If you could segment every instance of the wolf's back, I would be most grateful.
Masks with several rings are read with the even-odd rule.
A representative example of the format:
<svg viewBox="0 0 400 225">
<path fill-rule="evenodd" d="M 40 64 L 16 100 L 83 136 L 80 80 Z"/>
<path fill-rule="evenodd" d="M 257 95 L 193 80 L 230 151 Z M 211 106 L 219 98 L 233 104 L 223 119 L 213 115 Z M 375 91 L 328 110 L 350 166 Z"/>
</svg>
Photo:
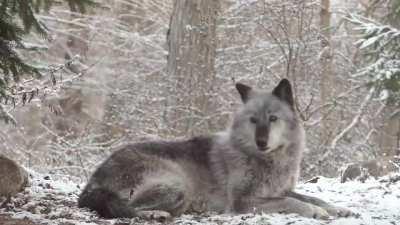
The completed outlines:
<svg viewBox="0 0 400 225">
<path fill-rule="evenodd" d="M 90 190 L 86 187 L 79 197 L 78 203 L 78 207 L 83 208 L 88 208 L 96 211 L 101 217 L 108 218 L 115 218 L 119 217 L 124 218 L 131 218 L 135 216 L 134 210 L 129 207 L 126 201 L 122 199 L 115 193 L 111 191 L 104 188 L 95 188 Z"/>
</svg>

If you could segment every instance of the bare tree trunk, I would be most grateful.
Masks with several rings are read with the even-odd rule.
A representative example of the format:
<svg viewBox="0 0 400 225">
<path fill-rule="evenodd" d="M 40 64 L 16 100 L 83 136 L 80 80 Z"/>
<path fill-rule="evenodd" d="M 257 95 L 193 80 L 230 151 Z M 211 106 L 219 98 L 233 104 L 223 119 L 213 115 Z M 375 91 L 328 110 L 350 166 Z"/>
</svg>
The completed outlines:
<svg viewBox="0 0 400 225">
<path fill-rule="evenodd" d="M 398 157 L 400 154 L 399 155 L 400 148 L 399 144 L 400 134 L 400 120 L 398 116 L 391 116 L 390 113 L 394 111 L 393 108 L 395 107 L 389 107 L 390 111 L 386 113 L 387 118 L 384 119 L 383 124 L 383 128 L 381 132 L 379 134 L 379 145 L 381 153 L 380 157 L 387 158 L 392 158 L 397 155 Z"/>
<path fill-rule="evenodd" d="M 330 0 L 321 0 L 320 23 L 321 41 L 321 45 L 322 51 L 320 56 L 321 74 L 320 84 L 321 98 L 321 104 L 325 104 L 332 98 L 333 94 L 334 82 L 333 59 L 332 55 L 331 34 L 330 29 L 331 23 Z M 328 115 L 328 112 L 323 112 L 323 118 L 321 122 L 321 140 L 327 143 L 330 139 L 334 130 L 332 119 L 333 115 L 332 114 Z"/>
<path fill-rule="evenodd" d="M 384 112 L 382 123 L 382 129 L 379 133 L 378 138 L 379 148 L 379 154 L 378 159 L 382 162 L 388 161 L 393 161 L 397 156 L 400 160 L 400 114 L 398 104 L 394 104 L 389 101 L 386 104 L 386 109 Z M 395 17 L 393 18 L 389 18 L 388 22 L 392 26 L 400 30 L 399 19 Z M 390 12 L 395 10 L 390 8 L 384 8 L 382 13 L 378 11 L 378 13 L 387 15 Z M 375 12 L 372 10 L 377 10 L 376 3 L 373 2 L 367 6 L 372 9 L 369 11 Z M 391 8 L 396 6 L 391 4 Z M 378 10 L 383 10 L 381 9 L 378 8 Z"/>
<path fill-rule="evenodd" d="M 191 134 L 192 135 L 201 131 L 205 131 L 210 128 L 208 121 L 205 117 L 209 114 L 212 100 L 211 99 L 213 91 L 213 82 L 215 78 L 215 72 L 214 68 L 216 52 L 216 25 L 217 15 L 219 8 L 219 2 L 215 0 L 176 0 L 170 22 L 170 29 L 167 38 L 169 50 L 167 69 L 168 78 L 172 81 L 168 91 L 169 97 L 169 102 L 167 102 L 168 113 L 166 122 L 175 130 L 171 132 L 175 135 Z"/>
</svg>

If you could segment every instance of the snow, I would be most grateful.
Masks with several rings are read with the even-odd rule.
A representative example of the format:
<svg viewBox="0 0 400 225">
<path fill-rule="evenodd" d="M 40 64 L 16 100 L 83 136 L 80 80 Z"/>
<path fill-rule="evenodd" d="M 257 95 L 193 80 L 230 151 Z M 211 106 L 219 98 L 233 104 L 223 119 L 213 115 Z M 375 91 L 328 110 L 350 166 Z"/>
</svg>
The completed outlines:
<svg viewBox="0 0 400 225">
<path fill-rule="evenodd" d="M 399 178 L 400 174 L 393 174 L 376 180 L 372 178 L 362 183 L 358 181 L 352 181 L 340 184 L 339 178 L 330 178 L 320 177 L 316 183 L 303 183 L 298 185 L 297 192 L 321 198 L 338 206 L 345 207 L 352 210 L 358 216 L 347 218 L 331 218 L 327 220 L 319 220 L 303 217 L 293 214 L 286 215 L 282 214 L 253 214 L 231 215 L 226 214 L 220 215 L 213 214 L 191 215 L 184 215 L 174 219 L 168 224 L 191 225 L 198 225 L 202 224 L 217 225 L 239 224 L 244 225 L 262 224 L 269 225 L 350 225 L 393 225 L 400 224 L 400 180 L 393 177 Z M 11 200 L 6 207 L 0 209 L 0 213 L 10 215 L 14 218 L 22 219 L 26 218 L 38 224 L 60 225 L 71 224 L 83 225 L 146 224 L 161 224 L 154 221 L 144 221 L 137 219 L 120 219 L 108 220 L 99 218 L 96 214 L 85 209 L 78 208 L 76 202 L 83 185 L 74 183 L 68 176 L 58 177 L 52 177 L 52 175 L 42 174 L 30 170 L 30 186 Z"/>
<path fill-rule="evenodd" d="M 298 192 L 318 197 L 335 204 L 336 205 L 346 207 L 350 209 L 354 212 L 360 214 L 359 218 L 344 218 L 338 219 L 330 224 L 395 224 L 400 222 L 400 185 L 398 181 L 397 184 L 387 185 L 387 183 L 378 181 L 374 179 L 370 179 L 361 184 L 359 181 L 352 181 L 344 183 L 340 183 L 338 179 L 320 178 L 316 184 L 308 184 L 302 185 L 298 188 Z"/>
</svg>

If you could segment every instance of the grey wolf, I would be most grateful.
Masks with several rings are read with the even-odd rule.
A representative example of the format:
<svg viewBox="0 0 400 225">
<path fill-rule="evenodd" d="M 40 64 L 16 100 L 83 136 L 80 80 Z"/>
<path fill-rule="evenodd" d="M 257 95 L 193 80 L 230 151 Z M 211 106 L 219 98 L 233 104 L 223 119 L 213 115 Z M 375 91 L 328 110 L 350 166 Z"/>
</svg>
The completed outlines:
<svg viewBox="0 0 400 225">
<path fill-rule="evenodd" d="M 138 217 L 162 219 L 186 213 L 206 211 L 213 211 L 221 213 L 245 213 L 254 212 L 277 213 L 296 213 L 306 217 L 325 218 L 329 216 L 346 216 L 350 214 L 348 210 L 336 207 L 316 198 L 295 193 L 294 189 L 299 177 L 301 159 L 304 148 L 305 136 L 303 128 L 296 115 L 291 85 L 287 79 L 283 79 L 271 92 L 252 88 L 237 82 L 236 87 L 243 103 L 234 115 L 231 123 L 225 131 L 206 136 L 195 137 L 188 140 L 147 142 L 125 145 L 114 152 L 94 173 L 79 198 L 79 207 L 86 207 L 96 211 L 105 218 L 124 217 Z"/>
</svg>

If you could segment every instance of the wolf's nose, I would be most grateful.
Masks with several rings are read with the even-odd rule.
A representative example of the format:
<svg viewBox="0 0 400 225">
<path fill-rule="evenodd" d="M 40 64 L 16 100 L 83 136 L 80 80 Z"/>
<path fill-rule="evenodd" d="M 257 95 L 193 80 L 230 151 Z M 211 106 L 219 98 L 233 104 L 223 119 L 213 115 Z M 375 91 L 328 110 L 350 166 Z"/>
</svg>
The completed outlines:
<svg viewBox="0 0 400 225">
<path fill-rule="evenodd" d="M 267 142 L 262 140 L 257 140 L 256 143 L 259 148 L 264 150 L 264 148 L 265 150 L 267 146 Z"/>
</svg>

